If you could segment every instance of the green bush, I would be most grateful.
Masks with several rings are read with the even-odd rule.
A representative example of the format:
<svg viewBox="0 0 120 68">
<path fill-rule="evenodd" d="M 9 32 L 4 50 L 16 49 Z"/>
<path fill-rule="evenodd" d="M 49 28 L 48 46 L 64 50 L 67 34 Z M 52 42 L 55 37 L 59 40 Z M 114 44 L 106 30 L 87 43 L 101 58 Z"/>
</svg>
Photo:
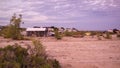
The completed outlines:
<svg viewBox="0 0 120 68">
<path fill-rule="evenodd" d="M 34 55 L 45 56 L 46 56 L 45 48 L 41 43 L 40 41 L 32 39 L 34 40 L 32 40 L 34 47 L 33 52 L 34 50 Z"/>
<path fill-rule="evenodd" d="M 76 38 L 80 37 L 84 37 L 85 35 L 85 33 L 81 31 L 74 32 L 74 31 L 69 32 L 67 29 L 64 33 L 65 36 L 72 37 L 76 37 Z"/>
<path fill-rule="evenodd" d="M 61 35 L 59 31 L 58 33 L 58 29 L 54 29 L 55 34 L 55 38 L 58 40 L 61 40 L 62 38 L 62 33 Z"/>
<path fill-rule="evenodd" d="M 0 49 L 0 68 L 60 68 L 60 65 L 58 61 L 53 59 L 50 59 L 46 58 L 46 56 L 38 52 L 37 52 L 36 48 L 35 48 L 32 49 L 36 51 L 34 55 L 33 53 L 33 55 L 28 53 L 29 50 L 20 46 L 17 44 L 14 45 L 8 45 L 7 47 L 1 48 Z M 39 45 L 40 44 L 42 46 L 40 43 L 38 45 L 38 41 L 37 44 L 35 41 L 35 45 L 38 47 Z M 39 49 L 43 49 L 42 48 L 38 48 L 38 49 L 39 51 L 42 51 L 40 50 Z"/>
<path fill-rule="evenodd" d="M 8 26 L 2 30 L 2 33 L 3 37 L 7 38 L 11 38 L 17 40 L 22 40 L 23 38 L 23 37 L 20 32 L 20 29 L 13 25 L 10 25 Z"/>
<path fill-rule="evenodd" d="M 2 33 L 3 37 L 7 38 L 11 38 L 15 40 L 22 40 L 23 38 L 23 37 L 20 32 L 21 31 L 20 26 L 20 25 L 22 21 L 22 16 L 23 15 L 19 14 L 19 18 L 18 19 L 15 13 L 11 18 L 10 21 L 10 25 L 9 25 L 2 29 Z"/>
<path fill-rule="evenodd" d="M 64 34 L 66 35 L 64 36 L 73 36 L 73 32 L 69 32 L 67 29 Z"/>
</svg>

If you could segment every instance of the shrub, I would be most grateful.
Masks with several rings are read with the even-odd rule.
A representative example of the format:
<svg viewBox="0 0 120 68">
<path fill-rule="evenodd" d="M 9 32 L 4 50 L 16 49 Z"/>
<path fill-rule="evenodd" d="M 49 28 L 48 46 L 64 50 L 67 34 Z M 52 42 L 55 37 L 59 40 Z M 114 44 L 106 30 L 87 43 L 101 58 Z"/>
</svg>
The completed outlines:
<svg viewBox="0 0 120 68">
<path fill-rule="evenodd" d="M 117 31 L 117 37 L 120 38 L 120 31 Z"/>
<path fill-rule="evenodd" d="M 66 35 L 64 36 L 73 36 L 73 32 L 69 32 L 67 29 L 64 34 Z"/>
<path fill-rule="evenodd" d="M 2 30 L 0 30 L 0 37 L 2 34 Z"/>
<path fill-rule="evenodd" d="M 11 38 L 16 40 L 20 40 L 24 38 L 23 37 L 20 32 L 20 29 L 13 25 L 10 25 L 8 26 L 2 30 L 3 37 L 7 38 Z"/>
<path fill-rule="evenodd" d="M 58 40 L 61 40 L 62 38 L 62 33 L 61 35 L 59 31 L 58 33 L 58 29 L 55 28 L 54 30 L 55 34 L 55 38 Z"/>
<path fill-rule="evenodd" d="M 109 32 L 106 32 L 106 37 L 104 38 L 108 39 L 112 39 L 112 37 Z"/>
<path fill-rule="evenodd" d="M 4 48 L 0 48 L 0 68 L 60 68 L 60 65 L 58 61 L 53 59 L 49 59 L 45 58 L 46 56 L 41 54 L 44 54 L 42 53 L 43 51 L 40 50 L 39 49 L 43 49 L 41 48 L 40 48 L 42 46 L 39 42 L 38 44 L 38 41 L 34 41 L 35 47 L 35 48 L 32 49 L 35 49 L 36 53 L 35 51 L 35 55 L 34 53 L 33 55 L 28 53 L 28 49 L 22 47 L 17 44 L 10 46 L 12 45 L 8 45 L 8 46 Z M 40 51 L 42 51 L 40 52 L 40 54 L 37 50 L 38 50 Z M 36 46 L 38 47 L 38 49 L 37 49 L 36 50 Z M 40 46 L 39 48 L 39 44 Z"/>
<path fill-rule="evenodd" d="M 117 35 L 117 37 L 120 37 L 120 35 Z"/>
<path fill-rule="evenodd" d="M 101 34 L 99 33 L 97 33 L 97 36 L 98 40 L 103 40 L 101 38 Z"/>
<path fill-rule="evenodd" d="M 54 68 L 61 68 L 61 66 L 60 66 L 58 61 L 56 59 L 52 61 L 53 67 Z"/>
<path fill-rule="evenodd" d="M 34 50 L 34 55 L 46 56 L 45 48 L 41 43 L 40 41 L 34 39 L 32 40 L 34 47 L 33 52 Z"/>
<path fill-rule="evenodd" d="M 84 31 L 80 31 L 80 37 L 84 37 L 85 36 L 85 32 Z"/>
<path fill-rule="evenodd" d="M 91 36 L 95 36 L 96 34 L 96 32 L 92 31 L 91 32 Z"/>
<path fill-rule="evenodd" d="M 117 37 L 120 41 L 120 35 L 117 35 Z"/>
</svg>

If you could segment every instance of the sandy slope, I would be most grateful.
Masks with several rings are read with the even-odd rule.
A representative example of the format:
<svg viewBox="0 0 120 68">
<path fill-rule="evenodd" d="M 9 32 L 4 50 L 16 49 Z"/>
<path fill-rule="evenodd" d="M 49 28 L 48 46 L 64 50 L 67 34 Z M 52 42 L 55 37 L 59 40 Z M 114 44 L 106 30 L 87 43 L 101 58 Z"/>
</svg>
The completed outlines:
<svg viewBox="0 0 120 68">
<path fill-rule="evenodd" d="M 108 40 L 102 39 L 104 40 L 98 40 L 95 38 L 86 37 L 84 38 L 77 38 L 65 37 L 67 38 L 63 38 L 63 40 L 60 40 L 58 41 L 53 38 L 39 38 L 42 42 L 42 43 L 46 48 L 47 53 L 50 57 L 51 58 L 55 58 L 60 61 L 61 64 L 63 68 L 120 68 L 120 40 L 116 39 Z M 12 44 L 17 43 L 22 44 L 24 46 L 25 43 L 29 44 L 32 42 L 28 41 L 20 41 L 6 40 L 0 39 L 0 47 L 2 47 L 8 44 Z"/>
</svg>

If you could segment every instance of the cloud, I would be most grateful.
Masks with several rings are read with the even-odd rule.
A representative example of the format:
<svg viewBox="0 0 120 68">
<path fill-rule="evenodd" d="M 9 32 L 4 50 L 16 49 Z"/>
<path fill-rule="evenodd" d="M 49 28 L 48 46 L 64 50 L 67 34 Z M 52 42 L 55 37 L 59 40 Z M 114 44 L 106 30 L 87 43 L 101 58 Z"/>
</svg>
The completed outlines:
<svg viewBox="0 0 120 68">
<path fill-rule="evenodd" d="M 29 23 L 34 22 L 38 23 L 46 21 L 50 18 L 47 16 L 42 14 L 42 13 L 34 11 L 26 11 L 28 12 L 24 12 L 22 13 L 23 17 L 23 21 L 24 21 Z"/>
<path fill-rule="evenodd" d="M 103 9 L 109 9 L 111 7 L 117 7 L 116 3 L 115 5 L 115 0 L 84 0 L 83 3 L 91 7 L 88 7 L 94 10 Z"/>
<path fill-rule="evenodd" d="M 34 22 L 37 23 L 43 22 L 47 21 L 48 17 L 43 15 L 39 16 L 34 16 L 30 18 L 26 18 L 22 20 L 29 23 L 33 22 L 34 24 Z"/>
<path fill-rule="evenodd" d="M 107 22 L 107 20 L 109 20 L 113 22 L 120 21 L 119 19 L 120 17 L 120 7 L 119 9 L 120 0 L 9 0 L 1 0 L 0 5 L 0 22 L 1 20 L 4 21 L 9 20 L 13 14 L 13 13 L 22 14 L 23 16 L 23 20 L 27 23 L 34 23 L 32 22 L 39 23 L 73 23 L 78 22 L 76 23 L 85 22 Z M 7 19 L 5 19 L 3 20 L 2 17 Z"/>
</svg>

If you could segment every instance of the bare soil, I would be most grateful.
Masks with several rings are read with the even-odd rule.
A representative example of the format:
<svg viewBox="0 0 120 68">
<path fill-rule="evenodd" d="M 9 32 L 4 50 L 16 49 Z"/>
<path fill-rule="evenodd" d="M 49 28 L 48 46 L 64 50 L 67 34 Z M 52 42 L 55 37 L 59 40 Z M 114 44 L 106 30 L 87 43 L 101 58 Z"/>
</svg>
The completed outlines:
<svg viewBox="0 0 120 68">
<path fill-rule="evenodd" d="M 46 51 L 49 56 L 49 58 L 53 58 L 58 60 L 61 63 L 62 67 L 63 68 L 120 68 L 120 40 L 116 38 L 111 39 L 109 40 L 105 39 L 99 40 L 96 38 L 87 37 L 83 38 L 78 38 L 66 37 L 61 40 L 57 40 L 53 38 L 37 38 L 42 41 L 42 44 L 46 47 Z M 25 44 L 31 44 L 31 41 L 12 41 L 14 40 L 0 38 L 0 47 L 3 47 L 9 44 L 13 44 L 16 43 L 20 44 L 24 47 Z"/>
</svg>

